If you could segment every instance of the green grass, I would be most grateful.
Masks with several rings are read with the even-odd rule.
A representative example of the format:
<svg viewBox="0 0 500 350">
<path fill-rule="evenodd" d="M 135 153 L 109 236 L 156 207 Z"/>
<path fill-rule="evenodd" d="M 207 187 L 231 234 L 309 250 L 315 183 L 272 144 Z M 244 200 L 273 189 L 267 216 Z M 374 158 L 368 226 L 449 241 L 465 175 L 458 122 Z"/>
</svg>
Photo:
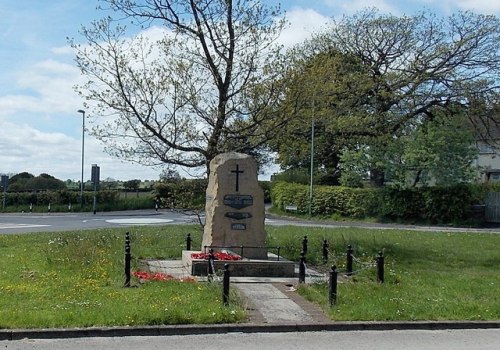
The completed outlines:
<svg viewBox="0 0 500 350">
<path fill-rule="evenodd" d="M 310 300 L 322 305 L 333 320 L 500 320 L 500 235 L 485 233 L 447 233 L 386 230 L 373 230 L 349 228 L 330 229 L 312 228 L 304 229 L 288 227 L 288 228 L 269 228 L 269 245 L 282 245 L 293 259 L 299 259 L 302 237 L 307 234 L 309 242 L 308 264 L 326 272 L 332 264 L 336 264 L 340 270 L 345 269 L 345 250 L 348 243 L 354 247 L 354 254 L 362 263 L 355 264 L 354 270 L 361 269 L 367 264 L 371 264 L 378 251 L 383 250 L 385 254 L 385 284 L 376 283 L 375 268 L 365 269 L 351 278 L 339 277 L 338 302 L 332 309 L 328 305 L 328 293 L 326 284 L 316 284 L 300 287 L 300 293 Z M 324 266 L 321 262 L 321 244 L 323 239 L 328 239 L 330 244 L 331 260 Z"/>
<path fill-rule="evenodd" d="M 326 272 L 333 263 L 341 270 L 345 268 L 345 249 L 348 244 L 353 245 L 355 257 L 364 264 L 372 264 L 377 251 L 384 250 L 386 258 L 385 284 L 377 284 L 374 268 L 365 269 L 350 278 L 341 277 L 338 292 L 338 304 L 331 308 L 327 305 L 328 297 L 326 284 L 315 284 L 301 287 L 299 291 L 307 298 L 322 305 L 334 320 L 500 320 L 500 235 L 472 233 L 447 233 L 339 228 L 268 227 L 268 245 L 281 247 L 281 254 L 295 261 L 299 260 L 302 238 L 307 234 L 309 243 L 307 266 Z M 123 288 L 124 229 L 101 229 L 103 230 L 59 233 L 42 233 L 18 235 L 0 235 L 0 328 L 78 327 L 236 322 L 243 321 L 246 316 L 237 295 L 233 294 L 230 307 L 221 306 L 221 286 L 217 284 L 174 282 L 149 282 L 141 285 L 134 279 L 135 288 Z M 135 227 L 130 230 L 132 243 L 133 271 L 137 269 L 138 258 L 180 258 L 187 233 L 191 233 L 194 248 L 201 246 L 201 232 L 198 226 L 167 226 Z M 330 244 L 330 261 L 322 265 L 321 247 L 323 239 L 328 239 Z M 361 269 L 364 265 L 355 263 L 354 270 Z"/>
<path fill-rule="evenodd" d="M 123 288 L 124 230 L 113 229 L 81 232 L 27 234 L 23 235 L 0 235 L 0 263 L 2 267 L 0 274 L 0 328 L 76 327 L 208 323 L 238 322 L 245 318 L 245 311 L 240 308 L 234 294 L 230 307 L 222 307 L 220 285 L 214 284 L 171 281 L 167 282 L 148 282 L 142 285 L 134 278 L 135 288 Z M 195 239 L 194 244 L 199 244 L 200 233 L 195 234 L 196 226 L 141 227 L 131 230 L 133 256 L 179 258 L 184 245 L 184 240 L 187 232 L 192 232 Z M 138 263 L 134 258 L 134 271 Z"/>
</svg>

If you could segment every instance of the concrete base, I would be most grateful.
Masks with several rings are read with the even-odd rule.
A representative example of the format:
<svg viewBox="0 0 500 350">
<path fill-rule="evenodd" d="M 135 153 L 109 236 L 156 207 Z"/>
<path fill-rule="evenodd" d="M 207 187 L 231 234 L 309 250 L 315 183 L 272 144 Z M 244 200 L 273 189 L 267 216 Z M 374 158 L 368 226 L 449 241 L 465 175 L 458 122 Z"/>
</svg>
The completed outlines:
<svg viewBox="0 0 500 350">
<path fill-rule="evenodd" d="M 295 277 L 295 266 L 294 262 L 283 260 L 277 260 L 276 256 L 269 256 L 267 260 L 244 259 L 235 261 L 228 261 L 216 260 L 214 263 L 216 271 L 224 270 L 224 265 L 228 263 L 231 277 Z M 182 264 L 192 276 L 207 276 L 207 260 L 197 259 L 192 259 L 191 254 L 194 253 L 201 253 L 198 251 L 182 251 Z"/>
</svg>

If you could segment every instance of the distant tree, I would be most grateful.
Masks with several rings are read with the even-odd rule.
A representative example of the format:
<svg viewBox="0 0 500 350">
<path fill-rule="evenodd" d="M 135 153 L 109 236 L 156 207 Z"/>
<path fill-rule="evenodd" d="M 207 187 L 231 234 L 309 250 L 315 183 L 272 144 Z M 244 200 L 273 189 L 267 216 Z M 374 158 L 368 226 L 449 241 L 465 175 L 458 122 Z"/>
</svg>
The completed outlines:
<svg viewBox="0 0 500 350">
<path fill-rule="evenodd" d="M 168 167 L 164 169 L 163 170 L 160 175 L 160 180 L 166 182 L 176 182 L 181 180 L 181 177 L 178 171 Z"/>
<path fill-rule="evenodd" d="M 123 185 L 125 188 L 126 189 L 136 191 L 138 190 L 141 182 L 141 180 L 137 179 L 132 179 L 134 180 L 129 180 L 124 182 Z"/>
<path fill-rule="evenodd" d="M 111 190 L 116 188 L 118 184 L 117 180 L 109 177 L 100 182 L 100 187 L 103 189 Z"/>
<path fill-rule="evenodd" d="M 27 190 L 61 190 L 66 188 L 66 184 L 63 181 L 56 178 L 55 177 L 45 173 L 43 173 L 38 176 L 30 179 L 26 182 L 25 186 Z"/>
<path fill-rule="evenodd" d="M 10 191 L 23 191 L 27 189 L 26 184 L 30 179 L 34 178 L 34 175 L 27 172 L 23 172 L 12 176 L 9 180 L 9 184 L 8 189 Z"/>
<path fill-rule="evenodd" d="M 475 145 L 475 134 L 468 124 L 464 116 L 451 119 L 439 116 L 434 119 L 426 122 L 409 135 L 383 143 L 383 147 L 366 147 L 356 150 L 346 150 L 341 159 L 342 175 L 340 180 L 343 185 L 354 187 L 362 186 L 374 164 L 388 175 L 391 184 L 400 187 L 414 187 L 418 185 L 425 185 L 436 184 L 442 186 L 450 186 L 471 181 L 478 177 L 479 169 L 473 164 L 479 153 Z"/>
</svg>

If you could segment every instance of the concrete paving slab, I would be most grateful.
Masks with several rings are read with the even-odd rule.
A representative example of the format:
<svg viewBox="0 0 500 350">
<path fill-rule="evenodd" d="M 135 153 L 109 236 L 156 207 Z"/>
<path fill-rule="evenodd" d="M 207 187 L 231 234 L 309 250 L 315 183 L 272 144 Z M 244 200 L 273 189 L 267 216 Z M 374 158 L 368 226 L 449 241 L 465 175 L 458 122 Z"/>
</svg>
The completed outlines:
<svg viewBox="0 0 500 350">
<path fill-rule="evenodd" d="M 299 306 L 271 284 L 261 283 L 248 283 L 244 284 L 235 284 L 242 295 L 249 299 L 262 315 L 267 323 L 296 323 L 313 322 L 313 318 Z"/>
</svg>

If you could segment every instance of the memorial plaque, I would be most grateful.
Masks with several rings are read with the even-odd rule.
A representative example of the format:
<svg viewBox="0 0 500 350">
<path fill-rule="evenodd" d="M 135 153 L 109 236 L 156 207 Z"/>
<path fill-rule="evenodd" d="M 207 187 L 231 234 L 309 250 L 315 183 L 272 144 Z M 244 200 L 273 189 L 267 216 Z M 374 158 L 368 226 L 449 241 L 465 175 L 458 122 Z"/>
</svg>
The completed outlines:
<svg viewBox="0 0 500 350">
<path fill-rule="evenodd" d="M 246 224 L 240 223 L 233 223 L 235 224 L 231 224 L 231 229 L 234 230 L 246 230 Z"/>
<path fill-rule="evenodd" d="M 253 197 L 250 195 L 226 195 L 225 194 L 223 202 L 225 206 L 226 205 L 236 209 L 242 209 L 250 206 L 253 205 Z"/>
<path fill-rule="evenodd" d="M 228 212 L 224 214 L 226 217 L 237 220 L 248 219 L 252 217 L 251 213 L 245 212 Z"/>
</svg>

